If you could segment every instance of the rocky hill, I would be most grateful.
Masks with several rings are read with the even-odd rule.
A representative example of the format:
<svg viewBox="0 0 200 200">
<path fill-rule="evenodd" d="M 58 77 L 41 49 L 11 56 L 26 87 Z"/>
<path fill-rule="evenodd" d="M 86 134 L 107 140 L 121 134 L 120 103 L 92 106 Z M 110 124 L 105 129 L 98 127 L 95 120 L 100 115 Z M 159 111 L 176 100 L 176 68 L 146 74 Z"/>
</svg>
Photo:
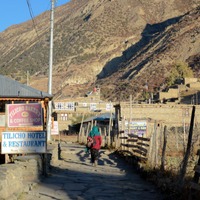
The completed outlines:
<svg viewBox="0 0 200 200">
<path fill-rule="evenodd" d="M 148 84 L 148 91 L 154 92 L 158 90 L 164 83 L 174 62 L 178 61 L 187 62 L 193 69 L 197 77 L 199 76 L 200 44 L 200 18 L 200 0 L 171 0 L 167 1 L 163 0 L 72 0 L 72 1 L 55 9 L 54 22 L 54 48 L 53 71 L 53 93 L 60 98 L 70 97 L 78 95 L 83 95 L 95 85 L 101 86 L 102 97 L 111 100 L 127 99 L 131 93 L 135 99 L 139 98 L 146 85 Z M 26 82 L 27 70 L 30 75 L 30 85 L 40 90 L 47 91 L 48 78 L 50 25 L 50 12 L 45 12 L 34 19 L 35 23 L 35 29 L 31 20 L 18 25 L 12 26 L 0 34 L 0 73 L 11 77 L 22 82 Z"/>
</svg>

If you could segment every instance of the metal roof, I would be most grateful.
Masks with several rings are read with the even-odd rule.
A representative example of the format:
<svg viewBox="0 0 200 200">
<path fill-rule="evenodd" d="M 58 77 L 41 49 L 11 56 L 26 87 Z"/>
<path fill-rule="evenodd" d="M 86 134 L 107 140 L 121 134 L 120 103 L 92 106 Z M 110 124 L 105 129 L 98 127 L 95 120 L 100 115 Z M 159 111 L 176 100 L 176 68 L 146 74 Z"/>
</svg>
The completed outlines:
<svg viewBox="0 0 200 200">
<path fill-rule="evenodd" d="M 52 98 L 53 96 L 45 92 L 43 92 L 39 90 L 33 88 L 29 86 L 19 83 L 19 82 L 9 78 L 2 75 L 0 75 L 0 97 L 5 97 L 20 98 Z"/>
<path fill-rule="evenodd" d="M 112 113 L 104 113 L 99 115 L 91 117 L 90 117 L 84 120 L 84 122 L 88 122 L 94 120 L 98 121 L 102 121 L 109 120 L 111 116 L 112 119 L 115 119 L 115 115 Z"/>
</svg>

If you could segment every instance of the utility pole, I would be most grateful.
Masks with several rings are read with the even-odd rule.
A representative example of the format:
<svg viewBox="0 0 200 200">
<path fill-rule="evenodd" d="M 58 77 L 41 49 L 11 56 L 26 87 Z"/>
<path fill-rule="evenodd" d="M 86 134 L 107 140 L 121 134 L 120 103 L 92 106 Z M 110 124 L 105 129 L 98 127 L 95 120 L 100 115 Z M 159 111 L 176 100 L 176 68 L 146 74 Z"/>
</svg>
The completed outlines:
<svg viewBox="0 0 200 200">
<path fill-rule="evenodd" d="M 50 27 L 50 47 L 49 64 L 49 69 L 48 86 L 48 92 L 51 96 L 52 94 L 52 74 L 53 58 L 53 37 L 54 15 L 54 0 L 51 0 L 51 10 Z M 51 126 L 52 122 L 51 118 L 52 114 L 52 101 L 49 101 L 48 106 L 48 110 L 47 127 L 47 141 L 50 141 L 51 139 Z"/>
<path fill-rule="evenodd" d="M 29 84 L 29 71 L 27 71 L 27 87 Z"/>
</svg>

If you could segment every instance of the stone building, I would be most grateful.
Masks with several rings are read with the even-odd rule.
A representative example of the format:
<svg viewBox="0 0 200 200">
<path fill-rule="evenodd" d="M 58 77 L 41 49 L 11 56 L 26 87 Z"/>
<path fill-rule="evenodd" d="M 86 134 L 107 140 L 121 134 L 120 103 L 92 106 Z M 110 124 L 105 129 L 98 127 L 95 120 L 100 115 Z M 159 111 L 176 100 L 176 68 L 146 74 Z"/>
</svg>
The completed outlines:
<svg viewBox="0 0 200 200">
<path fill-rule="evenodd" d="M 88 92 L 85 96 L 86 97 L 70 98 L 63 98 L 56 99 L 53 101 L 54 105 L 53 113 L 54 121 L 57 121 L 58 125 L 59 132 L 69 132 L 69 127 L 73 124 L 80 123 L 83 118 L 86 119 L 87 117 L 96 116 L 96 115 L 108 112 L 114 112 L 113 102 L 103 102 L 100 98 L 100 88 L 94 88 L 93 91 Z"/>
</svg>

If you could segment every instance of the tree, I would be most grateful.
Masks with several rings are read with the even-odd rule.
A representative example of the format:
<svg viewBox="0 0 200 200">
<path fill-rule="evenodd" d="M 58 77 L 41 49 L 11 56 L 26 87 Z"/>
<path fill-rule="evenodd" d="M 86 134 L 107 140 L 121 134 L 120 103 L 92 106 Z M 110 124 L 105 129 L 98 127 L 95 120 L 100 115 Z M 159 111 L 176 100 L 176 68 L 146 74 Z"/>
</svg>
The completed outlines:
<svg viewBox="0 0 200 200">
<path fill-rule="evenodd" d="M 172 68 L 169 75 L 167 79 L 167 85 L 170 86 L 174 84 L 175 84 L 176 80 L 178 79 L 182 79 L 188 77 L 188 78 L 192 78 L 194 76 L 193 73 L 192 69 L 188 66 L 188 64 L 184 62 L 178 61 L 179 62 L 175 62 L 172 66 Z"/>
</svg>

